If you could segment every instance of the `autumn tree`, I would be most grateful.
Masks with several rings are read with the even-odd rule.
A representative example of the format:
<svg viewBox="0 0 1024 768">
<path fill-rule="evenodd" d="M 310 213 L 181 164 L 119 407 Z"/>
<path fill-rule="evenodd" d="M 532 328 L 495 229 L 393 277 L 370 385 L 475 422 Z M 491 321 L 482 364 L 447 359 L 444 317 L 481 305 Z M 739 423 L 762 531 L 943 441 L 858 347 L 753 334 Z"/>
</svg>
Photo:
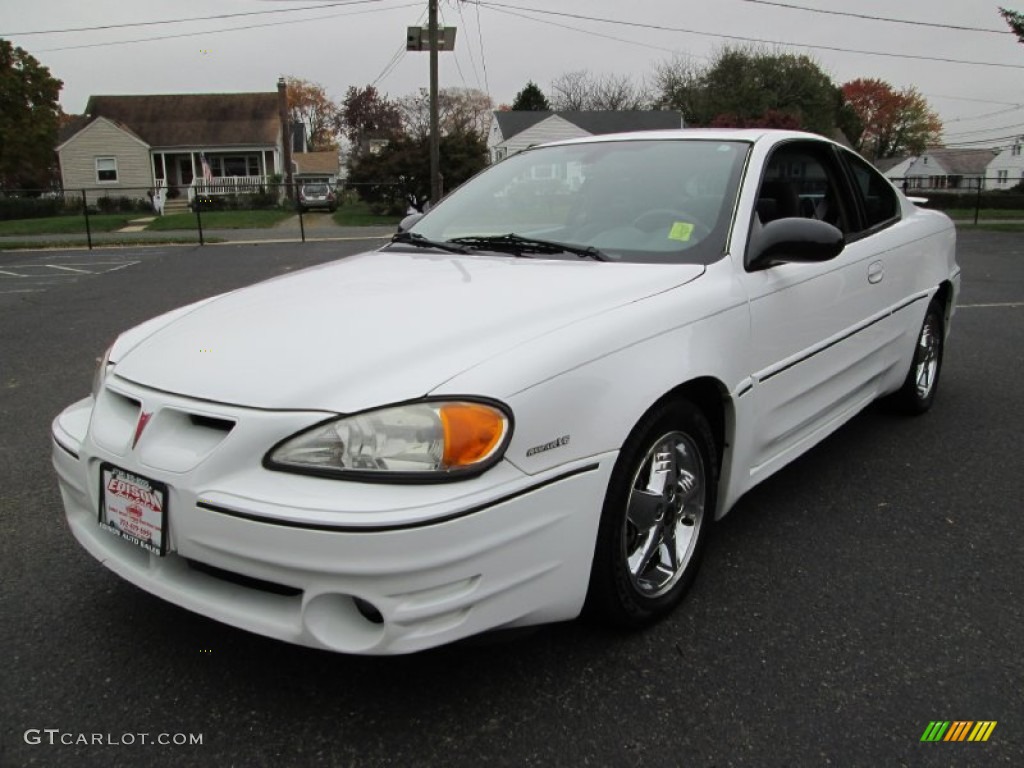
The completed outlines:
<svg viewBox="0 0 1024 768">
<path fill-rule="evenodd" d="M 337 117 L 336 129 L 341 133 L 356 147 L 361 151 L 368 139 L 391 139 L 402 134 L 402 121 L 401 114 L 396 104 L 380 93 L 371 85 L 364 88 L 349 87 L 343 100 Z"/>
<path fill-rule="evenodd" d="M 863 127 L 862 133 L 854 143 L 855 148 L 867 157 L 874 159 L 921 153 L 927 145 L 937 143 L 941 137 L 942 124 L 937 114 L 931 109 L 926 100 L 913 86 L 898 91 L 885 81 L 874 79 L 856 79 L 843 85 L 842 90 L 847 103 L 857 115 Z"/>
<path fill-rule="evenodd" d="M 511 107 L 512 110 L 523 111 L 546 111 L 551 109 L 547 99 L 539 87 L 533 81 L 528 81 L 525 87 L 516 95 Z"/>
<path fill-rule="evenodd" d="M 289 114 L 293 123 L 300 122 L 305 126 L 308 132 L 308 140 L 311 151 L 337 150 L 336 132 L 338 108 L 321 85 L 295 77 L 286 77 Z"/>
<path fill-rule="evenodd" d="M 49 69 L 20 47 L 13 47 L 8 41 L 0 39 L 0 187 L 40 187 L 49 182 L 54 160 L 54 154 L 61 111 L 58 101 L 63 82 L 51 76 Z"/>
<path fill-rule="evenodd" d="M 753 47 L 728 47 L 723 49 L 706 65 L 698 65 L 681 58 L 658 67 L 655 78 L 655 100 L 662 106 L 680 111 L 688 124 L 701 126 L 716 125 L 784 125 L 831 136 L 836 126 L 840 102 L 838 90 L 829 76 L 809 57 Z"/>
<path fill-rule="evenodd" d="M 1000 7 L 999 12 L 1020 42 L 1024 43 L 1024 13 L 1013 11 Z"/>
<path fill-rule="evenodd" d="M 487 94 L 477 89 L 452 87 L 440 89 L 438 95 L 438 117 L 441 136 L 465 133 L 486 137 L 492 119 L 493 103 Z M 429 92 L 422 88 L 417 91 L 400 98 L 397 103 L 405 132 L 414 137 L 428 137 L 430 128 Z"/>
<path fill-rule="evenodd" d="M 374 210 L 383 213 L 402 214 L 410 205 L 421 211 L 430 198 L 429 136 L 403 135 L 393 139 L 376 154 L 364 154 L 352 159 L 347 182 Z M 440 136 L 440 159 L 445 193 L 461 184 L 483 168 L 487 161 L 486 138 L 473 132 L 457 132 Z"/>
<path fill-rule="evenodd" d="M 550 89 L 552 94 L 551 105 L 557 111 L 612 111 L 639 110 L 648 108 L 650 101 L 650 95 L 644 83 L 635 83 L 626 75 L 609 74 L 597 76 L 585 70 L 564 73 L 553 80 Z"/>
</svg>

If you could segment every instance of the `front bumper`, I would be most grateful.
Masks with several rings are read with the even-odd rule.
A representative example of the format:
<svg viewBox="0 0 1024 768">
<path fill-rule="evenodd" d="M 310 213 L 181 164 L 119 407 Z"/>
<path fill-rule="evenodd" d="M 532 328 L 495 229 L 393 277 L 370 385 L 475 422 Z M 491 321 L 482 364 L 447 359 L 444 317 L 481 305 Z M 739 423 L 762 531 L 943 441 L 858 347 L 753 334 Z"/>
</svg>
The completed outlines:
<svg viewBox="0 0 1024 768">
<path fill-rule="evenodd" d="M 272 413 L 208 404 L 116 382 L 94 401 L 90 397 L 69 407 L 53 421 L 53 459 L 71 532 L 87 551 L 126 580 L 177 605 L 240 628 L 293 643 L 349 653 L 398 654 L 433 647 L 488 630 L 571 619 L 579 614 L 585 597 L 601 507 L 615 455 L 609 453 L 530 477 L 504 461 L 477 479 L 430 486 L 365 484 L 273 472 L 258 466 L 263 446 L 323 417 L 323 413 Z M 98 525 L 99 467 L 103 461 L 167 484 L 169 552 L 162 558 L 109 534 Z M 154 414 L 137 445 L 131 447 L 134 418 L 125 399 Z M 207 433 L 189 437 L 190 426 L 208 427 L 211 419 L 235 425 L 219 439 Z"/>
</svg>

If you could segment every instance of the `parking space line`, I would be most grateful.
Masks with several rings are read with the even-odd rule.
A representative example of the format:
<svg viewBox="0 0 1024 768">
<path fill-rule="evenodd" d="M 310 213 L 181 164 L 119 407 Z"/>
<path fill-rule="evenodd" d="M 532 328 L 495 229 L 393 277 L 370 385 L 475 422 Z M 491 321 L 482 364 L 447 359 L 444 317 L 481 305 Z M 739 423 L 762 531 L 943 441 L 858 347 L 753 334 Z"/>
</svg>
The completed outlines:
<svg viewBox="0 0 1024 768">
<path fill-rule="evenodd" d="M 1015 308 L 1024 307 L 1024 302 L 1000 302 L 996 303 L 959 304 L 958 303 L 957 309 L 970 308 Z"/>
<path fill-rule="evenodd" d="M 60 265 L 50 264 L 43 264 L 45 265 L 40 265 L 48 268 L 55 269 L 64 270 L 77 273 L 84 274 L 96 274 L 87 270 L 81 269 L 74 267 Z"/>
<path fill-rule="evenodd" d="M 23 278 L 27 277 L 26 275 L 22 275 L 17 273 L 9 272 L 4 270 L 0 270 L 0 275 L 7 275 L 12 277 Z"/>
</svg>

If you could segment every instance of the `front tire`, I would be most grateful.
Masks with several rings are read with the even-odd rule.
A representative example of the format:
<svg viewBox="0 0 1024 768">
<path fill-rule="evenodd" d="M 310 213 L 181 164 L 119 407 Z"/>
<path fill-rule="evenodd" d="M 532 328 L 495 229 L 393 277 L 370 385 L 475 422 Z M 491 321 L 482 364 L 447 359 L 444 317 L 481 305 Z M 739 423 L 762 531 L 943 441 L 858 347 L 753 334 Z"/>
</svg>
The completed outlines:
<svg viewBox="0 0 1024 768">
<path fill-rule="evenodd" d="M 893 396 L 894 404 L 902 411 L 910 415 L 922 414 L 930 409 L 936 396 L 941 370 L 944 349 L 945 329 L 943 306 L 937 301 L 933 301 L 929 306 L 916 342 L 914 354 L 910 369 L 902 386 Z"/>
<path fill-rule="evenodd" d="M 590 616 L 618 626 L 638 627 L 663 618 L 679 603 L 694 579 L 714 514 L 718 473 L 716 448 L 710 427 L 702 412 L 686 400 L 677 400 L 657 406 L 640 421 L 625 443 L 614 468 L 602 512 L 585 611 Z"/>
</svg>

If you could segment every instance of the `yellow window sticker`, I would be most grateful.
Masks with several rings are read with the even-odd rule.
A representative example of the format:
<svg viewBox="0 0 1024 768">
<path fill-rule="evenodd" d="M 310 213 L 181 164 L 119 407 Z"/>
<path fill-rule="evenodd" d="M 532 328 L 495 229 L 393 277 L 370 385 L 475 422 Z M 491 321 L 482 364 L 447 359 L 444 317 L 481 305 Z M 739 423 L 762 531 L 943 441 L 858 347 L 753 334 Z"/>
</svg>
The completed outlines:
<svg viewBox="0 0 1024 768">
<path fill-rule="evenodd" d="M 686 222 L 675 222 L 672 226 L 667 239 L 670 239 L 685 242 L 689 241 L 694 229 L 694 224 Z"/>
</svg>

